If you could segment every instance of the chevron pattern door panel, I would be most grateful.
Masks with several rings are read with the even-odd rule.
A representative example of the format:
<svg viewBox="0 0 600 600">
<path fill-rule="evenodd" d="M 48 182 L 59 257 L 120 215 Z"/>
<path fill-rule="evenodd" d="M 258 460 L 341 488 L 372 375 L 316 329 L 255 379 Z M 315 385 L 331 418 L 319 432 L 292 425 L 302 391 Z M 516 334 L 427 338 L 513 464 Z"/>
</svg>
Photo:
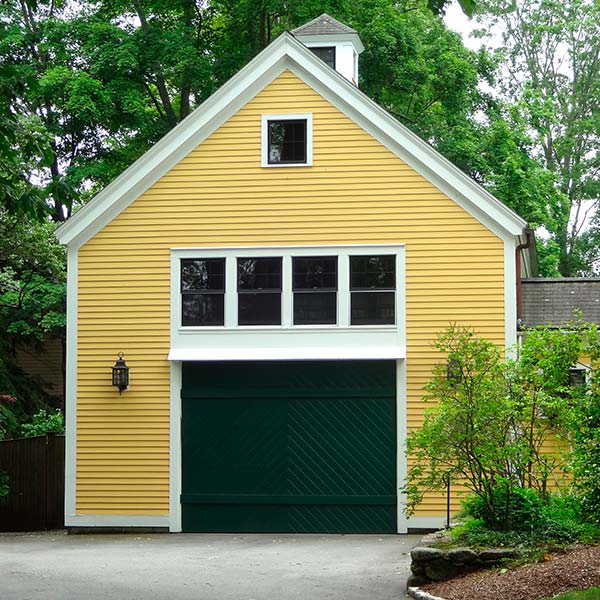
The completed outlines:
<svg viewBox="0 0 600 600">
<path fill-rule="evenodd" d="M 182 511 L 184 531 L 222 532 L 396 533 L 396 466 L 395 363 L 391 361 L 250 362 L 186 363 L 183 369 L 182 414 Z"/>
</svg>

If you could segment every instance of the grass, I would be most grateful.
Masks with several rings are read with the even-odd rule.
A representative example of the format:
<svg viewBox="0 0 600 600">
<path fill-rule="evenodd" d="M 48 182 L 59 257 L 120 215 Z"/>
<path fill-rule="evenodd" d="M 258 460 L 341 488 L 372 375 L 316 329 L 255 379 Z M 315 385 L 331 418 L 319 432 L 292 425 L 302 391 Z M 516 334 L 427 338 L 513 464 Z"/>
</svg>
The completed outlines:
<svg viewBox="0 0 600 600">
<path fill-rule="evenodd" d="M 583 591 L 579 591 L 569 592 L 565 594 L 551 598 L 545 599 L 543 600 L 600 600 L 600 588 L 595 587 Z"/>
</svg>

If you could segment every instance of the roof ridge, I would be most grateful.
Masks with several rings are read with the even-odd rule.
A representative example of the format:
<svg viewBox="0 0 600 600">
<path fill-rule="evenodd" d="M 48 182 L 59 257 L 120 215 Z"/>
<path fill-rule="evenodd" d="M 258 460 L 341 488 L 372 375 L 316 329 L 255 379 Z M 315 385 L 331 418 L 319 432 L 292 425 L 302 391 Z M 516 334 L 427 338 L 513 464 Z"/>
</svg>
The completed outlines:
<svg viewBox="0 0 600 600">
<path fill-rule="evenodd" d="M 305 24 L 292 30 L 291 33 L 295 35 L 301 35 L 309 32 L 312 34 L 322 34 L 322 35 L 338 33 L 353 34 L 357 34 L 357 31 L 332 17 L 326 13 L 324 13 Z"/>
</svg>

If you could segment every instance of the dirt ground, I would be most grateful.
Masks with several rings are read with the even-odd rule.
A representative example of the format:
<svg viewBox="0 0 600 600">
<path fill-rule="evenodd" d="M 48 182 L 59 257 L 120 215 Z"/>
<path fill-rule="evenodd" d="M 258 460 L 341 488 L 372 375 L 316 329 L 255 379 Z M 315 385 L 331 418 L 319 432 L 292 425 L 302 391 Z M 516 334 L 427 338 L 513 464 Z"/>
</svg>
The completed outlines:
<svg viewBox="0 0 600 600">
<path fill-rule="evenodd" d="M 549 597 L 572 590 L 581 590 L 600 585 L 600 546 L 581 546 L 565 552 L 546 555 L 546 560 L 533 565 L 511 568 L 503 572 L 499 568 L 492 571 L 481 571 L 456 578 L 448 581 L 423 585 L 422 589 L 433 595 L 449 600 L 531 600 Z"/>
</svg>

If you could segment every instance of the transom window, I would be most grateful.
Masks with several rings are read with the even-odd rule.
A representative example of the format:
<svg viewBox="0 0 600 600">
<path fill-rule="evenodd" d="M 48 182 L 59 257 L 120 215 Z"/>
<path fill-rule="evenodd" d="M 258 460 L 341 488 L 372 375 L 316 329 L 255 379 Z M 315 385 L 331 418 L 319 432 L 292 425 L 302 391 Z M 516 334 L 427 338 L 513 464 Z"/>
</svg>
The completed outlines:
<svg viewBox="0 0 600 600">
<path fill-rule="evenodd" d="M 207 252 L 208 257 L 180 258 L 180 324 L 184 327 L 270 327 L 335 326 L 339 327 L 396 325 L 398 321 L 397 253 L 381 254 L 349 251 L 327 254 L 309 254 L 306 249 L 290 250 L 271 257 L 261 250 L 255 255 L 237 256 L 232 252 L 220 257 L 217 249 Z"/>
<path fill-rule="evenodd" d="M 262 153 L 261 164 L 268 167 L 303 166 L 308 166 L 312 164 L 312 114 L 285 114 L 283 115 L 262 115 Z"/>
</svg>

